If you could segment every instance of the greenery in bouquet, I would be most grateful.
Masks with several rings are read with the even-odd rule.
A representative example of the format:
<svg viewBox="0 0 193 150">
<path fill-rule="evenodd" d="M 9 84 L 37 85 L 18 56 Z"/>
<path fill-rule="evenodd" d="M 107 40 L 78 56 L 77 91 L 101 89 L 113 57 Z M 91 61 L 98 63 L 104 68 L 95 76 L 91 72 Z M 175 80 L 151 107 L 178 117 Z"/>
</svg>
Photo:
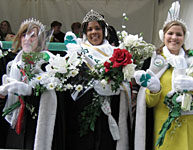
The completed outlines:
<svg viewBox="0 0 193 150">
<path fill-rule="evenodd" d="M 35 77 L 43 72 L 42 67 L 41 69 L 42 64 L 47 63 L 50 58 L 50 57 L 46 52 L 42 53 L 38 52 L 28 52 L 30 53 L 23 52 L 22 56 L 22 60 L 24 64 L 17 67 L 19 68 L 22 75 L 22 80 L 25 82 L 29 82 L 30 85 L 31 83 L 31 82 Z M 39 93 L 43 92 L 46 88 L 37 84 L 31 87 L 35 88 L 34 89 L 36 95 L 37 95 L 38 97 Z"/>
<path fill-rule="evenodd" d="M 126 26 L 124 25 L 123 24 L 125 22 L 122 22 L 122 28 L 123 30 L 120 32 L 119 30 L 117 33 L 118 36 L 120 41 L 119 40 L 120 44 L 119 47 L 122 49 L 127 49 L 132 55 L 133 61 L 134 61 L 133 63 L 137 65 L 136 67 L 137 69 L 141 69 L 142 66 L 144 61 L 145 60 L 150 57 L 151 57 L 156 48 L 153 44 L 149 43 L 148 43 L 144 40 L 143 39 L 142 33 L 134 35 L 130 34 L 129 35 L 127 31 L 125 31 Z M 123 20 L 128 21 L 128 17 L 127 19 L 125 12 L 123 15 Z"/>
</svg>

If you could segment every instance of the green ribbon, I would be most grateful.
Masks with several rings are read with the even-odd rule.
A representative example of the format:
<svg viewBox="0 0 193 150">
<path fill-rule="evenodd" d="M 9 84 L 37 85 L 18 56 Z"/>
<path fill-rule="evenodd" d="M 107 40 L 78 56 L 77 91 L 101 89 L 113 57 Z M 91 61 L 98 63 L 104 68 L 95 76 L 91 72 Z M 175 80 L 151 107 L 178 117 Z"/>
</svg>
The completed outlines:
<svg viewBox="0 0 193 150">
<path fill-rule="evenodd" d="M 170 111 L 167 119 L 162 126 L 162 127 L 159 133 L 159 137 L 156 143 L 156 146 L 160 146 L 159 147 L 163 145 L 164 140 L 166 132 L 170 129 L 171 125 L 171 124 L 173 121 L 174 120 L 181 115 L 181 106 L 177 101 L 176 103 L 176 99 L 179 95 L 180 94 L 176 93 L 171 97 L 166 96 L 164 102 L 166 105 L 170 107 Z"/>
<path fill-rule="evenodd" d="M 4 117 L 5 116 L 17 108 L 21 105 L 19 101 L 17 101 L 17 102 L 13 104 L 8 108 L 6 109 L 2 115 Z"/>
</svg>

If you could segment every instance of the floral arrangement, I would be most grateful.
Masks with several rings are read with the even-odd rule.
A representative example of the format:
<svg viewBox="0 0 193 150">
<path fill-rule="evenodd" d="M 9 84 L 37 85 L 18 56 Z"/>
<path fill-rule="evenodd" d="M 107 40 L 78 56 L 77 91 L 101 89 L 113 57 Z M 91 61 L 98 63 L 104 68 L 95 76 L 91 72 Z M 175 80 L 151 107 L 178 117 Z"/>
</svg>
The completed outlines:
<svg viewBox="0 0 193 150">
<path fill-rule="evenodd" d="M 174 120 L 177 123 L 174 128 L 174 129 L 180 126 L 181 126 L 181 124 L 178 120 L 178 117 L 180 117 L 183 110 L 184 112 L 188 111 L 193 110 L 192 92 L 189 92 L 185 90 L 180 92 L 181 91 L 174 90 L 176 91 L 169 92 L 166 97 L 165 96 L 164 103 L 169 109 L 169 114 L 167 119 L 162 126 L 162 127 L 159 133 L 159 137 L 156 143 L 156 146 L 160 146 L 159 147 L 163 144 L 166 132 L 168 131 L 171 126 L 171 124 Z M 186 75 L 192 77 L 193 77 L 193 65 L 192 63 L 186 71 Z M 188 54 L 189 56 L 193 56 L 193 50 L 190 50 Z"/>
<path fill-rule="evenodd" d="M 90 77 L 90 81 L 93 82 L 94 80 L 98 80 L 100 81 L 102 86 L 104 87 L 108 84 L 112 85 L 111 86 L 111 91 L 115 92 L 119 89 L 121 84 L 123 81 L 130 82 L 134 74 L 135 68 L 136 65 L 134 65 L 132 59 L 132 55 L 125 49 L 121 49 L 117 48 L 119 49 L 114 49 L 114 53 L 113 53 L 112 57 L 111 57 L 103 63 L 99 64 L 96 64 L 94 69 L 89 71 Z M 103 102 L 104 97 L 96 93 L 94 93 L 93 98 L 93 100 L 91 104 L 85 107 L 81 114 L 80 119 L 81 124 L 80 129 L 80 134 L 81 136 L 85 135 L 88 131 L 89 129 L 94 132 L 95 123 L 97 118 L 100 114 L 100 109 Z M 93 83 L 88 83 L 88 84 L 92 84 Z"/>
<path fill-rule="evenodd" d="M 36 96 L 40 96 L 38 95 L 46 90 L 66 91 L 64 90 L 75 88 L 75 90 L 79 91 L 83 90 L 82 89 L 81 85 L 72 85 L 68 83 L 70 78 L 72 78 L 76 76 L 79 72 L 79 68 L 82 62 L 82 58 L 81 58 L 75 53 L 73 53 L 69 56 L 68 54 L 63 57 L 60 57 L 60 55 L 53 55 L 50 59 L 50 54 L 49 56 L 47 52 L 39 53 L 41 52 L 33 52 L 27 53 L 23 52 L 22 57 L 23 64 L 17 66 L 20 70 L 22 77 L 22 81 L 27 83 L 32 86 Z M 35 107 L 33 105 L 26 103 L 23 102 L 23 96 L 19 96 L 19 101 L 18 101 L 12 105 L 7 109 L 5 111 L 2 116 L 4 116 L 8 114 L 15 109 L 21 106 L 20 112 L 18 118 L 18 124 L 20 124 L 16 127 L 16 131 L 19 135 L 20 134 L 21 130 L 21 121 L 23 117 L 23 111 L 25 107 L 29 110 L 34 120 L 37 116 L 37 115 L 35 111 Z M 46 65 L 44 69 L 41 67 L 45 64 Z"/>
<path fill-rule="evenodd" d="M 20 67 L 21 72 L 23 73 L 23 77 L 27 76 L 29 83 L 32 87 L 34 89 L 35 93 L 37 96 L 46 89 L 49 90 L 55 89 L 57 91 L 65 91 L 69 89 L 73 89 L 74 88 L 79 91 L 82 89 L 80 85 L 72 85 L 69 83 L 69 79 L 75 77 L 79 72 L 79 68 L 82 63 L 82 59 L 75 53 L 73 53 L 69 56 L 68 54 L 63 57 L 61 57 L 58 53 L 57 55 L 50 58 L 50 57 L 46 52 L 44 53 L 38 53 L 32 52 L 30 53 L 25 53 L 22 57 L 25 64 L 23 69 Z M 48 63 L 45 67 L 45 71 L 41 70 L 41 65 L 44 63 Z"/>
<path fill-rule="evenodd" d="M 125 49 L 121 49 L 117 48 L 119 49 L 114 49 L 114 52 L 111 58 L 108 59 L 108 60 L 101 64 L 97 64 L 95 67 L 95 69 L 90 72 L 91 77 L 93 77 L 95 81 L 96 80 L 100 80 L 102 85 L 105 87 L 106 85 L 110 83 L 112 91 L 116 92 L 120 85 L 123 81 L 127 81 L 130 82 L 134 74 L 135 68 L 136 65 L 134 65 L 132 59 L 132 55 Z"/>
<path fill-rule="evenodd" d="M 127 31 L 124 30 L 126 27 L 125 25 L 122 25 L 122 29 L 124 29 L 120 32 L 119 30 L 117 33 L 118 36 L 120 40 L 120 46 L 118 46 L 122 49 L 127 49 L 132 55 L 133 61 L 134 61 L 133 63 L 137 65 L 136 68 L 137 69 L 141 69 L 142 66 L 144 61 L 145 60 L 150 57 L 152 56 L 153 52 L 156 48 L 155 46 L 150 43 L 147 43 L 147 42 L 143 40 L 143 38 L 142 34 L 135 34 L 137 35 L 128 34 Z M 128 21 L 128 18 L 127 18 L 125 13 L 123 13 L 123 20 Z"/>
</svg>

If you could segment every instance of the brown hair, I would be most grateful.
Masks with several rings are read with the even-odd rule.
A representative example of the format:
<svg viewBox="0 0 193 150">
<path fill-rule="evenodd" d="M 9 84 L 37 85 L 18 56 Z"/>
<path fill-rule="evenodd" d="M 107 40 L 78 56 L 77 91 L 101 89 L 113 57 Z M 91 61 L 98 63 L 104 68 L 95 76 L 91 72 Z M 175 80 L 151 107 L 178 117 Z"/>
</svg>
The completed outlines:
<svg viewBox="0 0 193 150">
<path fill-rule="evenodd" d="M 21 25 L 20 28 L 17 33 L 13 41 L 13 46 L 12 46 L 14 50 L 13 51 L 13 52 L 17 52 L 21 47 L 21 39 L 24 33 L 26 33 L 29 27 L 31 28 L 29 29 L 37 28 L 37 33 L 39 33 L 40 29 L 40 28 L 37 24 L 29 23 L 27 24 Z M 36 51 L 41 51 L 42 49 L 42 47 L 43 49 L 45 45 L 45 41 L 43 39 L 45 38 L 45 34 L 44 31 L 41 35 L 40 33 L 40 37 L 38 34 L 39 38 L 38 36 L 38 48 L 37 46 Z"/>
<path fill-rule="evenodd" d="M 165 26 L 163 29 L 164 35 L 165 35 L 168 30 L 173 26 L 181 26 L 185 37 L 186 31 L 186 27 L 181 23 L 177 21 L 172 21 L 170 22 L 166 25 Z M 157 54 L 161 54 L 162 52 L 163 47 L 165 46 L 164 42 L 162 42 L 162 43 L 158 49 L 156 51 Z M 185 46 L 183 43 L 182 47 L 186 52 Z"/>
<path fill-rule="evenodd" d="M 3 23 L 6 23 L 8 27 L 6 35 L 7 34 L 13 34 L 12 31 L 10 23 L 6 20 L 5 20 L 1 22 L 0 25 L 1 27 Z"/>
<path fill-rule="evenodd" d="M 79 22 L 75 22 L 71 24 L 71 29 L 74 33 L 74 29 L 77 28 L 81 28 L 81 23 Z"/>
</svg>

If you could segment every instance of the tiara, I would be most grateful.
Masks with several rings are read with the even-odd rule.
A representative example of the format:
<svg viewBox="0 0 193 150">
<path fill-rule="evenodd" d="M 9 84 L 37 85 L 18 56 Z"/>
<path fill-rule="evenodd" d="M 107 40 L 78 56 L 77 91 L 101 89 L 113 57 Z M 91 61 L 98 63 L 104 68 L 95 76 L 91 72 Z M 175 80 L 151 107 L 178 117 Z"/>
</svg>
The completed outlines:
<svg viewBox="0 0 193 150">
<path fill-rule="evenodd" d="M 103 17 L 97 12 L 93 10 L 90 10 L 83 19 L 83 22 L 82 23 L 93 21 L 105 21 L 104 17 Z"/>
<path fill-rule="evenodd" d="M 173 21 L 175 21 L 181 23 L 187 30 L 187 25 L 183 19 L 175 18 L 172 19 L 167 21 L 167 19 L 164 23 L 163 28 L 169 23 Z"/>
<path fill-rule="evenodd" d="M 169 9 L 166 21 L 164 23 L 163 28 L 169 23 L 173 21 L 176 21 L 184 25 L 184 26 L 187 30 L 187 26 L 184 20 L 179 18 L 180 9 L 180 5 L 179 1 L 175 1 L 177 2 L 173 2 L 171 8 Z"/>
<path fill-rule="evenodd" d="M 31 18 L 24 20 L 21 25 L 22 26 L 26 25 L 27 24 L 34 24 L 40 27 L 40 31 L 43 31 L 41 32 L 45 31 L 45 25 L 44 25 L 38 20 Z"/>
<path fill-rule="evenodd" d="M 169 9 L 167 18 L 163 25 L 163 29 L 162 29 L 160 30 L 159 31 L 159 36 L 161 41 L 163 42 L 164 38 L 164 32 L 163 30 L 166 26 L 167 24 L 171 22 L 176 21 L 180 23 L 186 28 L 185 41 L 188 39 L 190 32 L 189 32 L 186 24 L 184 20 L 179 18 L 180 9 L 180 5 L 179 1 L 175 1 L 177 2 L 173 2 L 171 8 Z"/>
</svg>

